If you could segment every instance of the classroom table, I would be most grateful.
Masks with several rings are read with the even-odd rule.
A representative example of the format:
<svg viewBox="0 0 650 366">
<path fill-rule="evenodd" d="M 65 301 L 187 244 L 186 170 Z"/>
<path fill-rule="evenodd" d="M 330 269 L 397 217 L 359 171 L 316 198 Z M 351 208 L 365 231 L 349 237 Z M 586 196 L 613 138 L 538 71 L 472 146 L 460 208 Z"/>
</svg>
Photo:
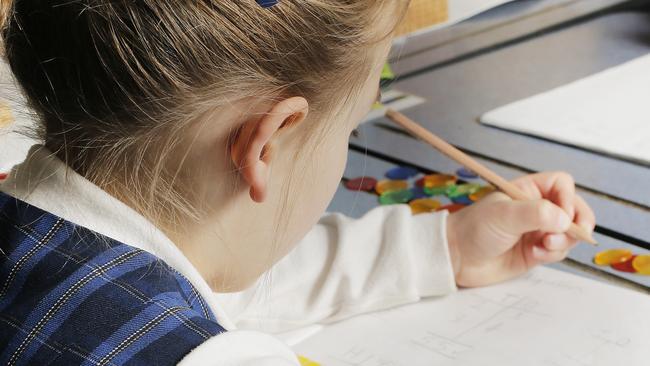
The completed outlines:
<svg viewBox="0 0 650 366">
<path fill-rule="evenodd" d="M 418 36 L 420 47 L 401 39 L 395 46 L 391 59 L 398 78 L 391 88 L 422 97 L 424 102 L 401 111 L 505 177 L 510 178 L 537 171 L 560 170 L 569 172 L 575 177 L 579 192 L 596 211 L 598 222 L 595 237 L 601 244 L 598 248 L 583 243 L 573 250 L 567 259 L 555 267 L 650 293 L 650 277 L 620 272 L 592 264 L 594 253 L 609 248 L 629 248 L 637 254 L 650 254 L 650 195 L 647 188 L 650 181 L 650 169 L 646 166 L 545 140 L 481 125 L 477 122 L 480 115 L 495 108 L 580 79 L 650 52 L 650 1 L 555 0 L 531 2 L 524 0 L 507 4 L 452 27 Z M 460 166 L 413 137 L 385 118 L 379 117 L 361 125 L 359 137 L 351 138 L 349 157 L 344 179 L 365 175 L 380 177 L 390 168 L 397 165 L 413 166 L 424 172 L 453 173 Z M 363 192 L 348 191 L 341 185 L 328 210 L 358 217 L 377 205 L 377 197 Z M 513 31 L 508 37 L 504 29 Z"/>
</svg>

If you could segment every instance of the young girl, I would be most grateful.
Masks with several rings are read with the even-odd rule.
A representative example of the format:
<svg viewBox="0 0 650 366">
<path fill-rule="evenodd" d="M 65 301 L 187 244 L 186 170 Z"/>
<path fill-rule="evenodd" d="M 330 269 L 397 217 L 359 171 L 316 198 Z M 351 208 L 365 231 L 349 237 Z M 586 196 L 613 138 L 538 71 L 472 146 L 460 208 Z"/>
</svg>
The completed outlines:
<svg viewBox="0 0 650 366">
<path fill-rule="evenodd" d="M 3 9 L 7 16 L 3 33 L 6 59 L 41 125 L 42 141 L 0 186 L 0 363 L 12 365 L 173 365 L 298 365 L 298 360 L 289 347 L 269 334 L 315 323 L 323 323 L 454 292 L 457 286 L 482 286 L 510 279 L 539 264 L 561 260 L 576 241 L 564 234 L 572 221 L 592 231 L 595 222 L 592 212 L 574 190 L 572 179 L 564 173 L 545 173 L 522 177 L 515 182 L 537 200 L 514 202 L 499 192 L 456 214 L 441 213 L 412 216 L 407 206 L 380 207 L 358 220 L 322 214 L 339 183 L 346 160 L 348 136 L 377 98 L 380 72 L 391 43 L 392 33 L 408 1 L 342 0 L 222 1 L 100 0 L 16 0 Z"/>
</svg>

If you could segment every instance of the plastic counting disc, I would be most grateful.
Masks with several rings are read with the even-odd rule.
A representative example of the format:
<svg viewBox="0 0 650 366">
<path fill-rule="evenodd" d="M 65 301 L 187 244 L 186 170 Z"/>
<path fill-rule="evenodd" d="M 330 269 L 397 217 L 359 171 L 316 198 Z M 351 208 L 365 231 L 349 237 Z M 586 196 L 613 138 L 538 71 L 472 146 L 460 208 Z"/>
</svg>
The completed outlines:
<svg viewBox="0 0 650 366">
<path fill-rule="evenodd" d="M 462 196 L 458 196 L 451 199 L 453 203 L 465 205 L 471 205 L 475 202 L 468 197 L 469 196 L 463 195 Z"/>
<path fill-rule="evenodd" d="M 439 174 L 430 174 L 432 175 L 427 175 L 422 178 L 422 185 L 426 188 L 442 187 L 446 187 L 452 185 L 457 181 L 457 177 L 449 175 Z"/>
<path fill-rule="evenodd" d="M 417 187 L 415 187 L 410 188 L 410 189 L 413 194 L 413 199 L 427 198 L 429 195 L 425 192 L 424 188 L 415 186 Z"/>
<path fill-rule="evenodd" d="M 478 175 L 474 172 L 466 168 L 461 168 L 457 170 L 456 173 L 459 177 L 467 179 L 474 179 L 478 178 Z"/>
<path fill-rule="evenodd" d="M 439 211 L 446 210 L 450 212 L 448 213 L 453 213 L 458 211 L 466 207 L 465 205 L 459 204 L 451 204 L 440 207 L 439 209 L 436 210 Z"/>
<path fill-rule="evenodd" d="M 426 194 L 430 196 L 439 195 L 445 195 L 448 189 L 455 186 L 453 185 L 449 186 L 431 187 L 424 187 L 423 189 Z"/>
<path fill-rule="evenodd" d="M 633 268 L 635 269 L 637 273 L 644 275 L 650 275 L 650 255 L 638 255 L 633 259 L 632 264 Z"/>
<path fill-rule="evenodd" d="M 410 167 L 396 167 L 389 170 L 385 175 L 387 178 L 395 180 L 404 180 L 413 177 L 419 173 L 417 169 Z"/>
<path fill-rule="evenodd" d="M 364 176 L 356 178 L 350 180 L 345 183 L 345 187 L 350 190 L 357 191 L 373 191 L 377 183 L 377 179 L 370 177 Z"/>
<path fill-rule="evenodd" d="M 494 187 L 490 186 L 484 186 L 475 192 L 469 195 L 470 199 L 475 202 L 479 201 L 489 194 L 497 190 Z"/>
<path fill-rule="evenodd" d="M 412 190 L 405 189 L 404 190 L 388 191 L 382 194 L 379 198 L 380 204 L 385 205 L 389 205 L 396 204 L 405 203 L 411 200 L 413 196 Z"/>
<path fill-rule="evenodd" d="M 468 184 L 463 184 L 456 186 L 449 187 L 446 193 L 449 198 L 453 198 L 461 196 L 471 195 L 481 188 L 480 184 L 470 183 Z"/>
<path fill-rule="evenodd" d="M 408 189 L 409 185 L 407 181 L 401 180 L 383 180 L 376 183 L 375 191 L 380 195 L 386 192 L 404 190 Z"/>
<path fill-rule="evenodd" d="M 420 199 L 416 199 L 408 203 L 411 208 L 413 215 L 424 213 L 432 212 L 436 210 L 441 207 L 441 203 L 436 200 L 428 198 L 424 198 Z"/>
<path fill-rule="evenodd" d="M 632 257 L 625 261 L 624 262 L 614 263 L 610 266 L 614 269 L 622 272 L 635 273 L 636 271 L 633 266 L 633 261 L 636 257 L 637 256 L 632 256 Z"/>
<path fill-rule="evenodd" d="M 611 265 L 617 263 L 621 263 L 626 261 L 630 259 L 633 255 L 631 251 L 626 249 L 612 249 L 597 253 L 594 258 L 594 263 L 598 265 Z M 650 266 L 649 269 L 650 272 Z"/>
</svg>

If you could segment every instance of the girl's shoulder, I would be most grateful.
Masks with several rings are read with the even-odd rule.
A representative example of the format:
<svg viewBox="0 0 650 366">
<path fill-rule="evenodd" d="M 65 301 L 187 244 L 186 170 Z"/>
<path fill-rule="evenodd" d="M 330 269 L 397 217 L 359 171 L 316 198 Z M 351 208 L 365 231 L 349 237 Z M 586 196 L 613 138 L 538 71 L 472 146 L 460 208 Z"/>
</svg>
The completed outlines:
<svg viewBox="0 0 650 366">
<path fill-rule="evenodd" d="M 201 296 L 188 280 L 152 254 L 93 232 L 0 192 L 0 344 L 5 345 L 0 351 L 0 364 L 79 364 L 85 361 L 94 364 L 175 364 L 193 349 L 211 337 L 224 331 Z"/>
</svg>

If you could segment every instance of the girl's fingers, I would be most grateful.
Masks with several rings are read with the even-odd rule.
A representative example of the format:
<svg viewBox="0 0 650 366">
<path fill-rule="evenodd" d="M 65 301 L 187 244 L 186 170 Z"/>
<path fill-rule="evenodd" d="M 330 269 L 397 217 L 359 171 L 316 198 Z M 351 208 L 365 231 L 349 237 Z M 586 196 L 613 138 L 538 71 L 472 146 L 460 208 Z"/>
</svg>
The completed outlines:
<svg viewBox="0 0 650 366">
<path fill-rule="evenodd" d="M 543 198 L 541 193 L 537 185 L 533 180 L 533 175 L 528 175 L 517 178 L 511 182 L 525 192 L 527 196 L 533 199 L 539 199 Z"/>
<path fill-rule="evenodd" d="M 548 199 L 565 210 L 572 220 L 575 212 L 574 206 L 575 202 L 575 182 L 570 174 L 563 172 L 547 172 L 528 175 L 512 181 L 532 197 Z"/>
<path fill-rule="evenodd" d="M 518 236 L 535 231 L 540 231 L 550 233 L 563 233 L 567 231 L 571 223 L 569 216 L 559 207 L 547 200 L 541 199 L 540 200 L 520 201 L 501 201 L 493 203 L 494 215 L 494 223 L 497 229 L 510 235 Z"/>
<path fill-rule="evenodd" d="M 564 250 L 573 248 L 578 242 L 578 240 L 569 235 L 563 234 L 545 234 L 541 241 L 541 245 L 546 249 L 550 251 Z M 574 219 L 575 223 L 591 232 L 593 230 L 595 223 L 595 217 L 593 212 L 588 205 L 580 196 L 576 195 L 575 200 L 576 215 Z"/>
<path fill-rule="evenodd" d="M 550 172 L 546 173 L 541 173 L 525 176 L 512 181 L 523 190 L 531 197 L 542 197 L 551 201 L 564 209 L 576 224 L 592 232 L 595 225 L 595 216 L 593 211 L 581 196 L 576 194 L 575 189 L 575 183 L 573 179 L 569 174 L 562 172 Z"/>
<path fill-rule="evenodd" d="M 544 248 L 550 251 L 558 251 L 570 249 L 572 247 L 578 242 L 570 236 L 563 234 L 546 234 L 543 238 L 541 243 Z"/>
<path fill-rule="evenodd" d="M 566 258 L 567 254 L 568 256 L 569 249 L 563 250 L 553 251 L 549 251 L 541 247 L 535 245 L 531 247 L 532 252 L 532 256 L 537 262 L 542 263 L 549 263 L 558 262 Z"/>
</svg>

